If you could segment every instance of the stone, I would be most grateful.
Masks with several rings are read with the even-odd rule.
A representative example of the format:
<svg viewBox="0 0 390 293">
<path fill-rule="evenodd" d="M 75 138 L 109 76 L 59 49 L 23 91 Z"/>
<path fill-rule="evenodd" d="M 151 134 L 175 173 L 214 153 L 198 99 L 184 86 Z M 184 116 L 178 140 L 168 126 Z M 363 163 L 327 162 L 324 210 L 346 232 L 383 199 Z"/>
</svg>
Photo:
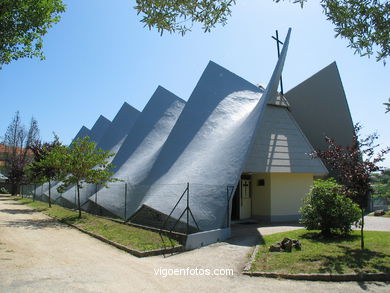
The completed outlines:
<svg viewBox="0 0 390 293">
<path fill-rule="evenodd" d="M 294 248 L 297 250 L 301 250 L 301 243 L 299 240 L 291 239 L 286 237 L 280 242 L 278 242 L 270 246 L 269 251 L 270 252 L 291 252 L 293 247 Z"/>
<path fill-rule="evenodd" d="M 301 242 L 298 240 L 293 240 L 293 247 L 297 250 L 301 250 Z"/>
<path fill-rule="evenodd" d="M 374 212 L 374 216 L 381 216 L 385 215 L 385 211 L 383 210 L 377 210 L 375 211 Z"/>
<path fill-rule="evenodd" d="M 292 251 L 293 241 L 292 239 L 288 238 L 284 238 L 281 243 L 282 249 L 287 252 L 291 252 Z"/>
<path fill-rule="evenodd" d="M 279 252 L 283 251 L 281 247 L 281 243 L 279 242 L 276 243 L 270 246 L 269 251 L 270 252 Z"/>
</svg>

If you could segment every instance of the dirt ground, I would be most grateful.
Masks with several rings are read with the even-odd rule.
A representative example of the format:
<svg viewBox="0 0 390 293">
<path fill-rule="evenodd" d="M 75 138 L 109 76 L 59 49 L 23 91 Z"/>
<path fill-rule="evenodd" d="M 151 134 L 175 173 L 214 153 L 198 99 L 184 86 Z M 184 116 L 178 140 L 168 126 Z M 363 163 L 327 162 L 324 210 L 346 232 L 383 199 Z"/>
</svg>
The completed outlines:
<svg viewBox="0 0 390 293">
<path fill-rule="evenodd" d="M 69 227 L 60 224 L 46 216 L 14 201 L 5 196 L 0 196 L 0 292 L 301 292 L 389 292 L 390 284 L 381 282 L 355 282 L 335 283 L 280 280 L 243 276 L 241 272 L 251 253 L 255 242 L 262 235 L 299 228 L 292 226 L 277 226 L 260 228 L 250 225 L 243 229 L 233 229 L 233 238 L 226 242 L 167 257 L 160 256 L 145 258 L 137 258 Z M 233 276 L 215 276 L 224 272 L 219 269 L 233 269 Z M 210 275 L 206 276 L 206 270 L 210 270 Z M 191 275 L 197 272 L 204 275 Z"/>
</svg>

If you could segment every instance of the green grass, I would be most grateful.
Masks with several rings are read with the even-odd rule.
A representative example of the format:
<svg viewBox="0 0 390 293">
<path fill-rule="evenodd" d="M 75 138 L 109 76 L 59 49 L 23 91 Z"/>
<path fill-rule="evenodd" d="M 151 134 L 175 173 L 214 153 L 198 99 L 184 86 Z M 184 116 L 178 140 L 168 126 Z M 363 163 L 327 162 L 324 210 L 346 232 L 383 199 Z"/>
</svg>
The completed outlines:
<svg viewBox="0 0 390 293">
<path fill-rule="evenodd" d="M 252 271 L 287 273 L 295 274 L 298 273 L 330 273 L 334 274 L 353 273 L 377 273 L 379 272 L 390 273 L 390 232 L 380 232 L 368 231 L 364 233 L 365 237 L 365 249 L 360 251 L 360 237 L 358 231 L 354 231 L 350 236 L 328 239 L 322 239 L 319 235 L 318 231 L 309 231 L 301 229 L 295 231 L 279 233 L 270 235 L 264 237 L 264 242 L 261 246 L 252 265 Z M 283 252 L 268 252 L 268 247 L 276 242 L 282 241 L 284 237 L 298 239 L 302 244 L 302 251 L 293 250 L 291 253 Z"/>
<path fill-rule="evenodd" d="M 49 208 L 47 203 L 39 201 L 34 201 L 26 198 L 12 197 L 20 203 L 25 204 L 48 215 L 57 219 L 62 222 L 72 224 L 85 230 L 104 237 L 117 243 L 136 250 L 143 251 L 159 249 L 164 248 L 160 235 L 158 233 L 122 224 L 103 218 L 99 217 L 83 212 L 81 220 L 78 217 L 78 212 L 73 210 L 67 209 L 54 204 Z M 169 239 L 165 236 L 163 236 L 166 245 L 170 244 Z M 179 243 L 172 239 L 173 245 L 179 245 Z"/>
</svg>

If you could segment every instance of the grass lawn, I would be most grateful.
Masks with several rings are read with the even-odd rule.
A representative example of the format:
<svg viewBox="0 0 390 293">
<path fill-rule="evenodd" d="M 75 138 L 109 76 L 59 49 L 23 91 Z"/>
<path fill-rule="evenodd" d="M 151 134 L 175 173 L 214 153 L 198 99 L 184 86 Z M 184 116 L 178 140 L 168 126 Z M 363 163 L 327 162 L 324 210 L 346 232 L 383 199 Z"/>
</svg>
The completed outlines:
<svg viewBox="0 0 390 293">
<path fill-rule="evenodd" d="M 141 251 L 153 250 L 163 248 L 163 244 L 160 236 L 158 233 L 122 224 L 106 219 L 94 216 L 94 215 L 83 213 L 81 219 L 78 218 L 78 212 L 53 204 L 51 208 L 49 208 L 47 203 L 35 200 L 35 202 L 28 198 L 12 197 L 20 203 L 25 204 L 48 215 L 57 219 L 62 222 L 69 223 L 88 231 L 104 237 L 119 244 Z M 170 244 L 169 239 L 163 235 L 166 245 Z M 173 245 L 179 245 L 179 243 L 172 239 Z"/>
<path fill-rule="evenodd" d="M 358 231 L 354 231 L 350 236 L 330 239 L 323 239 L 319 237 L 318 231 L 308 231 L 304 229 L 280 233 L 269 235 L 264 237 L 264 244 L 260 248 L 252 265 L 252 271 L 287 273 L 329 273 L 333 274 L 354 273 L 390 273 L 390 232 L 380 232 L 368 231 L 364 233 L 365 237 L 365 250 L 360 251 L 360 236 Z M 276 242 L 282 241 L 284 237 L 298 239 L 302 244 L 302 251 L 293 250 L 291 253 L 283 252 L 268 252 L 268 247 Z"/>
</svg>

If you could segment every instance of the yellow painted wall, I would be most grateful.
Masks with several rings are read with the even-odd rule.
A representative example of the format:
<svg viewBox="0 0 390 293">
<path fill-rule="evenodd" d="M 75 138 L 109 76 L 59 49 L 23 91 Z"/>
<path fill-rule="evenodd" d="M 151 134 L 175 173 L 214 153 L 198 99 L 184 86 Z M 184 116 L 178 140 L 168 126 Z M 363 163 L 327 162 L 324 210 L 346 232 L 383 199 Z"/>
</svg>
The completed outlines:
<svg viewBox="0 0 390 293">
<path fill-rule="evenodd" d="M 303 204 L 302 200 L 306 195 L 309 191 L 310 187 L 313 182 L 313 174 L 309 173 L 271 173 L 271 216 L 280 216 L 295 215 L 299 214 L 299 209 Z"/>
<path fill-rule="evenodd" d="M 271 183 L 270 179 L 271 179 L 270 173 L 256 173 L 252 175 L 252 183 L 251 181 L 252 187 L 252 216 L 256 217 L 257 216 L 270 216 L 271 204 Z M 265 180 L 265 186 L 258 186 L 258 180 L 263 179 Z"/>
</svg>

